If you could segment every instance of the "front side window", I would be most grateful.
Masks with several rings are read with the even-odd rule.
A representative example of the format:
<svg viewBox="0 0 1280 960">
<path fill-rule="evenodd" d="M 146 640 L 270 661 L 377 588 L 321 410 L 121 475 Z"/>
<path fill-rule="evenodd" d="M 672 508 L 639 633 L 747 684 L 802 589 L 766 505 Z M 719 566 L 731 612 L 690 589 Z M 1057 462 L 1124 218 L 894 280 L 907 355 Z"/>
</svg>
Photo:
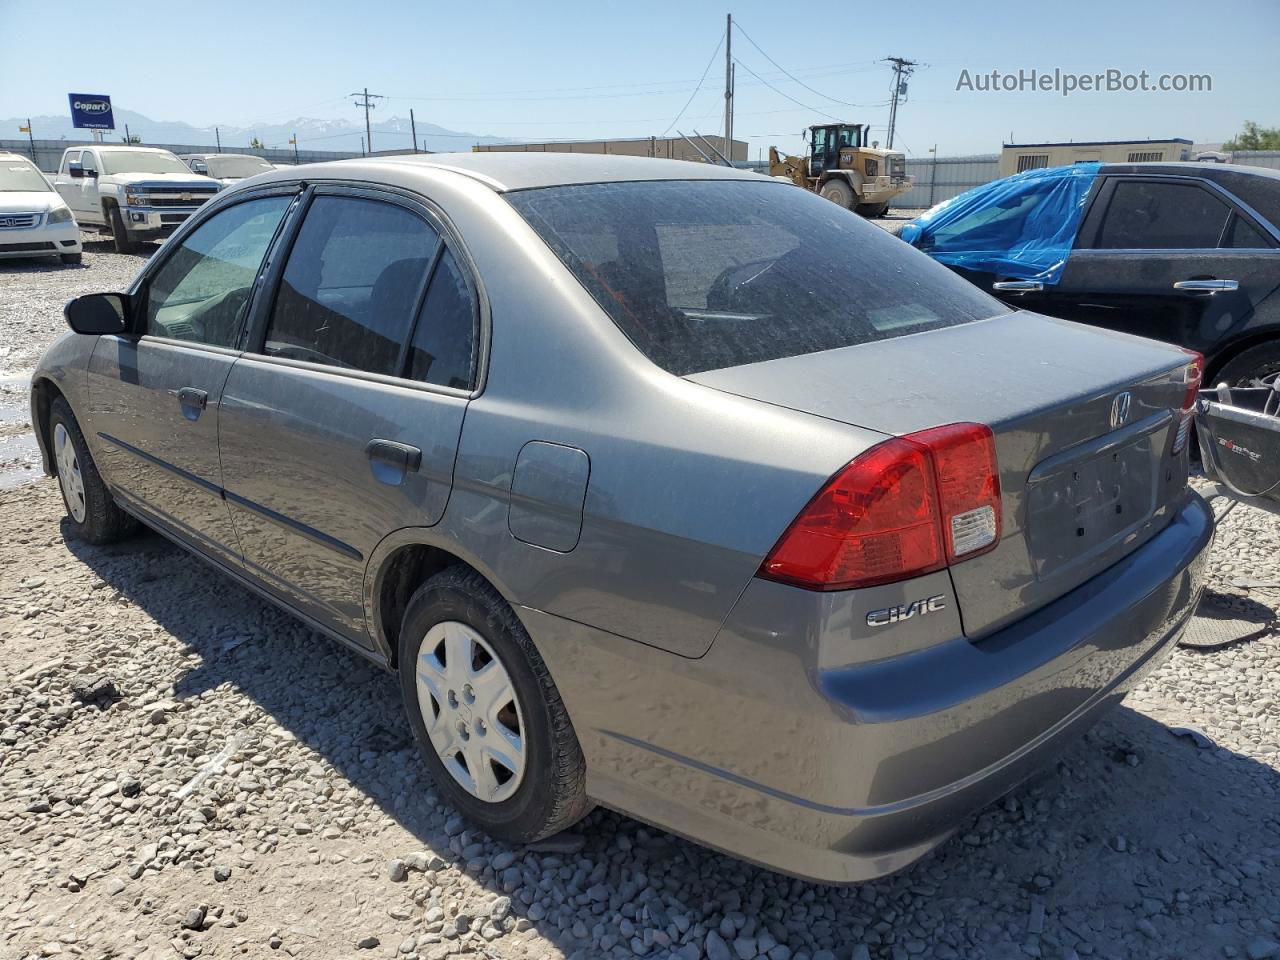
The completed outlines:
<svg viewBox="0 0 1280 960">
<path fill-rule="evenodd" d="M 387 375 L 398 374 L 400 356 L 438 239 L 438 233 L 420 217 L 397 205 L 376 200 L 339 196 L 318 196 L 311 205 L 289 256 L 267 331 L 264 354 Z"/>
<path fill-rule="evenodd" d="M 145 294 L 145 334 L 230 348 L 237 342 L 258 270 L 292 197 L 281 195 L 250 200 L 218 212 L 190 233 L 147 282 Z"/>
<path fill-rule="evenodd" d="M 656 365 L 680 375 L 832 349 L 959 324 L 1009 312 L 1005 306 L 908 245 L 812 193 L 777 182 L 710 180 L 588 184 L 515 191 L 505 195 L 632 342 Z"/>
<path fill-rule="evenodd" d="M 82 154 L 81 161 L 82 168 L 85 173 L 98 171 L 96 158 L 91 151 L 86 151 Z"/>
<path fill-rule="evenodd" d="M 1116 184 L 1094 247 L 1105 249 L 1204 249 L 1217 248 L 1230 210 L 1227 204 L 1209 191 L 1195 184 L 1141 180 L 1120 180 Z"/>
</svg>

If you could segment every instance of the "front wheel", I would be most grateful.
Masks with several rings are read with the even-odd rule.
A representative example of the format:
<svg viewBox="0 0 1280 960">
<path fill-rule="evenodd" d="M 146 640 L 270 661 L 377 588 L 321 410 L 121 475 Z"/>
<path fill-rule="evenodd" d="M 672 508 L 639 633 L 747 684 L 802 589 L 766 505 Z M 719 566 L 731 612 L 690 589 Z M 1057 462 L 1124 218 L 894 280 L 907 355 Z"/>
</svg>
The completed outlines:
<svg viewBox="0 0 1280 960">
<path fill-rule="evenodd" d="M 832 178 L 822 185 L 819 192 L 822 197 L 831 201 L 846 209 L 852 206 L 854 199 L 853 190 L 845 180 L 838 178 Z"/>
<path fill-rule="evenodd" d="M 120 209 L 116 206 L 111 206 L 109 210 L 109 222 L 115 251 L 119 253 L 129 253 L 134 252 L 136 245 L 129 236 Z"/>
<path fill-rule="evenodd" d="M 1280 340 L 1260 344 L 1245 350 L 1227 363 L 1214 378 L 1214 383 L 1205 383 L 1206 388 L 1217 384 L 1224 381 L 1231 387 L 1244 387 L 1252 385 L 1256 381 L 1268 381 L 1280 372 Z"/>
<path fill-rule="evenodd" d="M 888 210 L 890 205 L 887 201 L 883 203 L 866 203 L 858 204 L 855 212 L 866 218 L 878 218 L 883 216 Z"/>
<path fill-rule="evenodd" d="M 125 537 L 135 529 L 138 522 L 118 507 L 98 472 L 79 426 L 65 399 L 58 397 L 51 406 L 49 441 L 72 534 L 79 539 L 98 545 L 110 543 Z"/>
<path fill-rule="evenodd" d="M 529 843 L 568 828 L 591 809 L 585 793 L 585 762 L 574 729 L 548 669 L 511 607 L 479 573 L 461 566 L 449 568 L 428 580 L 412 597 L 404 614 L 399 641 L 399 672 L 406 715 L 437 785 L 464 815 L 494 837 L 514 843 Z"/>
</svg>

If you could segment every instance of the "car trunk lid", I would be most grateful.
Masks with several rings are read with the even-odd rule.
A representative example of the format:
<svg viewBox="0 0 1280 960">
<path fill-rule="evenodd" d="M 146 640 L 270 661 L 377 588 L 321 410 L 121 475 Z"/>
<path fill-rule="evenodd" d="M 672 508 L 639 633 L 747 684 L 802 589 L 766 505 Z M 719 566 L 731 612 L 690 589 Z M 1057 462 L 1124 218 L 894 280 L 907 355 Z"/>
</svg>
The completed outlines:
<svg viewBox="0 0 1280 960">
<path fill-rule="evenodd" d="M 1190 357 L 1173 346 L 1022 312 L 926 333 L 690 375 L 688 379 L 706 386 L 893 435 L 901 435 L 948 423 L 978 422 L 994 431 L 1000 473 L 1003 529 L 997 549 L 949 568 L 966 634 L 974 639 L 1062 595 L 1131 552 L 1161 529 L 1186 491 L 1186 454 L 1172 455 L 1186 390 L 1184 372 Z"/>
</svg>

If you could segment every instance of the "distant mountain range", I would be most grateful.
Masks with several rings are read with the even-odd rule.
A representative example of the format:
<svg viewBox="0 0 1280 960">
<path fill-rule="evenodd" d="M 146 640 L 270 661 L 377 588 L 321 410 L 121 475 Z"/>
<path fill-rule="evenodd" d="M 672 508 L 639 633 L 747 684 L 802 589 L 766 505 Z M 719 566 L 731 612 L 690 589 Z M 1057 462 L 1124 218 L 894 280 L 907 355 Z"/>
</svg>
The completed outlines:
<svg viewBox="0 0 1280 960">
<path fill-rule="evenodd" d="M 246 127 L 226 125 L 196 127 L 181 121 L 157 121 L 136 112 L 116 107 L 113 112 L 117 130 L 105 132 L 107 142 L 121 142 L 127 123 L 130 135 L 140 137 L 143 143 L 174 144 L 215 147 L 220 140 L 224 152 L 247 147 L 255 136 L 265 147 L 290 149 L 289 139 L 297 134 L 299 150 L 320 150 L 359 153 L 365 132 L 363 124 L 349 121 L 300 118 L 281 123 L 255 125 Z M 509 139 L 451 130 L 419 119 L 416 125 L 419 147 L 432 151 L 469 151 L 473 144 L 506 143 Z M 406 117 L 392 117 L 373 123 L 373 147 L 375 151 L 410 148 L 412 144 L 410 120 Z M 92 131 L 73 128 L 69 116 L 39 116 L 30 118 L 36 140 L 92 140 Z M 17 129 L 26 125 L 26 118 L 11 118 L 0 122 L 0 139 L 26 138 Z"/>
</svg>

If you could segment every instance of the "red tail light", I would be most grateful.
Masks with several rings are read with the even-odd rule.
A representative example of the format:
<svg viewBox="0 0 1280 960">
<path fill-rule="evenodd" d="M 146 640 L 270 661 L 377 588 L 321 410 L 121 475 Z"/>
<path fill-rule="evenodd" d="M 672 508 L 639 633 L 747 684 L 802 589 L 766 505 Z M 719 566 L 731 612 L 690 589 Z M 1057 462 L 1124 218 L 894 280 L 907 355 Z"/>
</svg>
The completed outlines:
<svg viewBox="0 0 1280 960">
<path fill-rule="evenodd" d="M 1193 410 L 1202 381 L 1205 365 L 1204 355 L 1196 351 L 1182 348 L 1183 352 L 1189 354 L 1192 359 L 1183 369 L 1183 378 L 1185 385 L 1185 391 L 1182 402 L 1182 419 L 1176 432 L 1172 449 L 1172 455 L 1180 455 L 1186 446 L 1190 436 Z"/>
<path fill-rule="evenodd" d="M 811 589 L 838 590 L 888 583 L 931 572 L 992 549 L 999 540 L 1001 524 L 998 472 L 992 431 L 981 424 L 961 422 L 888 440 L 864 452 L 834 476 L 792 523 L 762 564 L 759 575 Z"/>
<path fill-rule="evenodd" d="M 1182 410 L 1187 411 L 1191 410 L 1195 403 L 1196 397 L 1201 385 L 1205 367 L 1205 358 L 1201 353 L 1183 348 L 1184 352 L 1189 354 L 1192 358 L 1184 370 L 1184 380 L 1186 388 L 1182 405 Z"/>
</svg>

